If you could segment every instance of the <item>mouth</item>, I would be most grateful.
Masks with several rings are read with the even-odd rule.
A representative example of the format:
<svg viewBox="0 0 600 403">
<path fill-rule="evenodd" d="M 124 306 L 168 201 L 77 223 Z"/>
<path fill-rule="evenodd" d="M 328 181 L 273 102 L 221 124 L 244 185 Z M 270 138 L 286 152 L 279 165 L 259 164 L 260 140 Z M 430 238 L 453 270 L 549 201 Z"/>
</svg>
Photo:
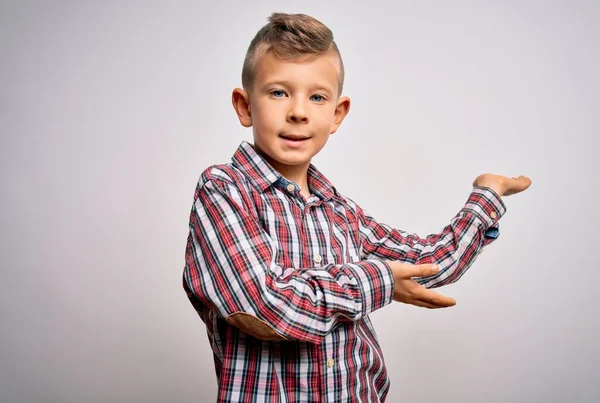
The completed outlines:
<svg viewBox="0 0 600 403">
<path fill-rule="evenodd" d="M 310 138 L 311 137 L 298 134 L 280 134 L 279 136 L 282 140 L 285 147 L 292 149 L 299 149 L 303 148 Z"/>
<path fill-rule="evenodd" d="M 309 136 L 306 136 L 298 134 L 280 134 L 279 137 L 285 139 L 285 140 L 296 141 L 300 142 L 306 140 L 310 138 Z"/>
</svg>

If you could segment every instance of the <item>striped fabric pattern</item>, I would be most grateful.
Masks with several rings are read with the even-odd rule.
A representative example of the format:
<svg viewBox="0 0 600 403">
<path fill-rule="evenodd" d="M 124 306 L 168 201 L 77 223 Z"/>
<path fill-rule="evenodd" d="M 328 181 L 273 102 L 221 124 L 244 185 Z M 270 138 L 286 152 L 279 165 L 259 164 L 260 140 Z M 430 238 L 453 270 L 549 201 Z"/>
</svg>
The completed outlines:
<svg viewBox="0 0 600 403">
<path fill-rule="evenodd" d="M 499 236 L 499 220 L 507 210 L 499 196 L 490 188 L 474 187 L 464 206 L 441 232 L 423 237 L 378 222 L 351 199 L 341 194 L 312 163 L 307 171 L 311 196 L 306 200 L 297 185 L 284 178 L 263 159 L 248 142 L 241 142 L 230 163 L 211 166 L 202 173 L 197 185 L 191 210 L 182 286 L 205 326 L 213 354 L 218 386 L 218 402 L 384 402 L 391 385 L 380 346 L 368 314 L 393 302 L 394 280 L 387 260 L 398 260 L 414 264 L 437 263 L 441 270 L 433 276 L 415 279 L 427 287 L 437 287 L 457 281 L 473 263 L 480 251 Z"/>
</svg>

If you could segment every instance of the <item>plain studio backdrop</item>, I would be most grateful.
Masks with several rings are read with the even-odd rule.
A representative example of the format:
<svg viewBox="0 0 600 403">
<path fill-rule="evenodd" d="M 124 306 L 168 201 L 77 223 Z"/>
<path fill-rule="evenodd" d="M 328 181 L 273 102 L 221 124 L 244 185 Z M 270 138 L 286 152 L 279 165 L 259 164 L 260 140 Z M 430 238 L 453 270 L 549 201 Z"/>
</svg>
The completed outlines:
<svg viewBox="0 0 600 403">
<path fill-rule="evenodd" d="M 273 11 L 307 13 L 332 28 L 346 66 L 345 94 L 353 100 L 350 114 L 314 162 L 343 193 L 351 197 L 382 222 L 423 236 L 440 231 L 465 203 L 475 176 L 488 172 L 509 176 L 528 175 L 534 182 L 527 192 L 503 198 L 508 210 L 500 222 L 501 234 L 458 283 L 438 290 L 458 300 L 452 309 L 430 310 L 394 303 L 372 314 L 391 379 L 389 402 L 598 402 L 600 318 L 596 289 L 600 278 L 597 255 L 600 106 L 599 3 L 590 1 L 375 2 L 292 2 L 56 1 L 4 1 L 0 7 L 0 172 L 2 176 L 0 313 L 0 402 L 212 402 L 218 393 L 212 355 L 204 325 L 189 303 L 181 285 L 190 208 L 198 176 L 208 165 L 227 162 L 242 140 L 252 140 L 252 132 L 239 124 L 230 103 L 232 89 L 241 85 L 241 66 L 249 42 Z"/>
</svg>

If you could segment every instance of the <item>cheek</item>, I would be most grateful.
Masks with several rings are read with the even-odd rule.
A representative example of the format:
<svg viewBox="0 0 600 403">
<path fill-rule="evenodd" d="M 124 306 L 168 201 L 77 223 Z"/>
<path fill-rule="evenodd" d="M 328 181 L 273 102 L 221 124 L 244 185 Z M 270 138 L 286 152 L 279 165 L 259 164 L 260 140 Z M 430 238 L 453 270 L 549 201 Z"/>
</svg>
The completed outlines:
<svg viewBox="0 0 600 403">
<path fill-rule="evenodd" d="M 280 120 L 285 119 L 285 114 L 284 116 L 280 106 L 271 104 L 273 105 L 266 105 L 260 108 L 253 116 L 253 120 L 256 120 L 255 124 L 260 127 L 267 128 L 273 127 L 277 125 Z"/>
<path fill-rule="evenodd" d="M 313 116 L 314 123 L 321 129 L 328 130 L 332 124 L 334 119 L 334 110 L 330 108 L 324 108 L 317 111 Z"/>
</svg>

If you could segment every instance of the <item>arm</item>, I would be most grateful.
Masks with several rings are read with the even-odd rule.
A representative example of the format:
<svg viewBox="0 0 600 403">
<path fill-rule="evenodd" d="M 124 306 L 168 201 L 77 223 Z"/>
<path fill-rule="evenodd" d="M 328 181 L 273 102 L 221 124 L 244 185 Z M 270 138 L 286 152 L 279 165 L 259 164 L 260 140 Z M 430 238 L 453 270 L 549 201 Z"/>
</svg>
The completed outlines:
<svg viewBox="0 0 600 403">
<path fill-rule="evenodd" d="M 390 266 L 379 259 L 312 268 L 297 268 L 282 267 L 276 263 L 277 246 L 245 205 L 242 196 L 234 184 L 223 180 L 209 179 L 197 192 L 191 213 L 184 274 L 184 285 L 190 297 L 196 298 L 204 305 L 231 324 L 258 338 L 265 340 L 285 340 L 294 339 L 318 344 L 340 321 L 354 321 L 392 302 L 394 283 Z"/>
<path fill-rule="evenodd" d="M 479 251 L 498 237 L 498 220 L 506 213 L 506 208 L 499 195 L 489 188 L 475 186 L 472 191 L 465 205 L 451 221 L 439 234 L 432 234 L 422 238 L 417 235 L 406 232 L 375 221 L 370 215 L 357 206 L 362 250 L 361 259 L 384 259 L 397 260 L 414 264 L 422 264 L 437 263 L 440 269 L 435 275 L 414 279 L 429 289 L 456 282 L 474 262 Z"/>
</svg>

